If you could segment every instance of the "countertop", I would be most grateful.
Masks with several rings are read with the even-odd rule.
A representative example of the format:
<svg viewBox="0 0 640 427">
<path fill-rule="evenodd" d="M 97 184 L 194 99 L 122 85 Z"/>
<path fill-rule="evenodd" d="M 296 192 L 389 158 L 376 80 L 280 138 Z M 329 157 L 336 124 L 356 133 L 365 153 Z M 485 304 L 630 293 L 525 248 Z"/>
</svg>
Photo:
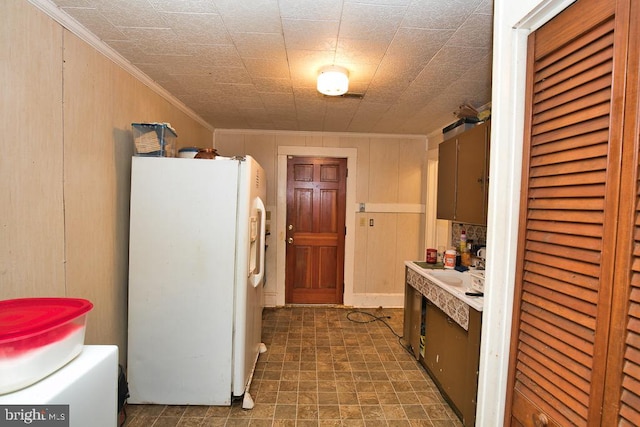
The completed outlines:
<svg viewBox="0 0 640 427">
<path fill-rule="evenodd" d="M 474 292 L 470 286 L 471 279 L 470 275 L 471 271 L 461 272 L 456 271 L 458 270 L 437 268 L 435 269 L 427 268 L 423 268 L 415 263 L 416 261 L 405 261 L 405 266 L 427 279 L 430 282 L 436 285 L 477 311 L 483 311 L 483 297 L 465 295 L 465 292 Z M 435 276 L 443 273 L 458 278 L 462 281 L 462 285 L 452 286 Z"/>
</svg>

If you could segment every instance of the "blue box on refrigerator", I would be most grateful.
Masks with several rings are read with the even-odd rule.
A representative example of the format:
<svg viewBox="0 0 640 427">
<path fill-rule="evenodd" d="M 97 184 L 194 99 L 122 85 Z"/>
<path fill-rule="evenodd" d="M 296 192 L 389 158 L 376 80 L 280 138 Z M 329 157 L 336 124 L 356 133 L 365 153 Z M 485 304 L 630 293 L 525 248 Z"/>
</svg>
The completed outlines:
<svg viewBox="0 0 640 427">
<path fill-rule="evenodd" d="M 175 130 L 171 127 L 169 123 L 132 123 L 132 127 L 134 142 L 134 153 L 136 156 L 159 157 L 175 157 L 176 140 L 177 136 Z"/>
</svg>

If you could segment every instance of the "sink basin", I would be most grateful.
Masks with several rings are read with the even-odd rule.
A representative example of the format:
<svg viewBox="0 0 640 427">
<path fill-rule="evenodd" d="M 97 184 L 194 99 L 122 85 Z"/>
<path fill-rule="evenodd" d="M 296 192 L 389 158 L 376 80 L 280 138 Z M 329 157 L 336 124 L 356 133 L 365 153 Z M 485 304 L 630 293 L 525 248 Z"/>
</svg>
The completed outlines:
<svg viewBox="0 0 640 427">
<path fill-rule="evenodd" d="M 461 272 L 448 270 L 444 270 L 442 271 L 434 271 L 429 273 L 430 276 L 444 284 L 454 287 L 463 288 L 469 288 L 471 285 L 471 281 L 469 275 Z"/>
</svg>

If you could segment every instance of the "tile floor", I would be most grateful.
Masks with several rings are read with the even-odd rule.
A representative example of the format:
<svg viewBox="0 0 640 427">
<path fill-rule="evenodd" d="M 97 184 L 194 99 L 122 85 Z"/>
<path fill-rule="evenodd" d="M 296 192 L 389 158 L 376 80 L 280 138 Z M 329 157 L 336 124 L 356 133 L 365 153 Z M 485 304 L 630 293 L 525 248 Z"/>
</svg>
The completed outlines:
<svg viewBox="0 0 640 427">
<path fill-rule="evenodd" d="M 270 308 L 264 310 L 263 339 L 269 350 L 260 356 L 251 389 L 255 404 L 253 410 L 243 410 L 241 398 L 230 407 L 198 406 L 127 405 L 127 427 L 212 426 L 432 426 L 460 427 L 461 423 L 444 400 L 428 375 L 400 345 L 394 332 L 402 335 L 403 309 L 374 309 L 365 311 L 375 316 L 389 316 L 384 323 L 366 315 L 345 308 L 308 306 L 304 307 Z"/>
</svg>

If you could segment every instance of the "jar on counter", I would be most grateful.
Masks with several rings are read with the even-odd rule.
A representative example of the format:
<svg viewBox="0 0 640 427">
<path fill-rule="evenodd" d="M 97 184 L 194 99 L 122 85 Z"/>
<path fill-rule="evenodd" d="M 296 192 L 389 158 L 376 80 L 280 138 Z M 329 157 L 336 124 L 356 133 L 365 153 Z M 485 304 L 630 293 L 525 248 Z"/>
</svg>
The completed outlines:
<svg viewBox="0 0 640 427">
<path fill-rule="evenodd" d="M 434 248 L 430 248 L 426 249 L 426 262 L 432 264 L 436 264 L 437 260 L 437 250 Z"/>
<path fill-rule="evenodd" d="M 445 251 L 444 258 L 444 268 L 449 269 L 454 269 L 456 265 L 456 259 L 457 253 L 455 249 L 449 249 Z"/>
</svg>

